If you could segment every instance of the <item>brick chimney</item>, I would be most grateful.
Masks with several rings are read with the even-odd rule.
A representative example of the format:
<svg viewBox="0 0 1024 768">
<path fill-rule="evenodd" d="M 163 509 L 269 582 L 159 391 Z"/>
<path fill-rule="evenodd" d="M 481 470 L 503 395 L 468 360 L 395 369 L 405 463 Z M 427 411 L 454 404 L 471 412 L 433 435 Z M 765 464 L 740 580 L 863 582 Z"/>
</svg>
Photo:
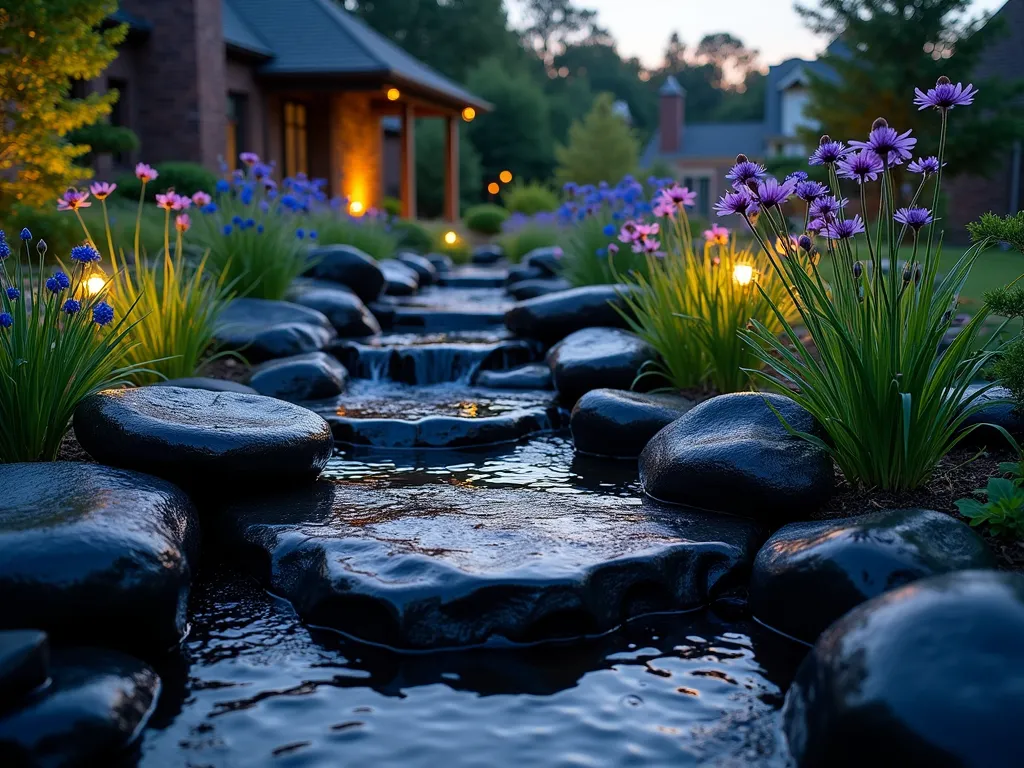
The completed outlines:
<svg viewBox="0 0 1024 768">
<path fill-rule="evenodd" d="M 673 154 L 681 152 L 685 120 L 685 102 L 686 92 L 675 77 L 670 75 L 659 90 L 660 104 L 660 152 L 667 154 Z"/>
</svg>

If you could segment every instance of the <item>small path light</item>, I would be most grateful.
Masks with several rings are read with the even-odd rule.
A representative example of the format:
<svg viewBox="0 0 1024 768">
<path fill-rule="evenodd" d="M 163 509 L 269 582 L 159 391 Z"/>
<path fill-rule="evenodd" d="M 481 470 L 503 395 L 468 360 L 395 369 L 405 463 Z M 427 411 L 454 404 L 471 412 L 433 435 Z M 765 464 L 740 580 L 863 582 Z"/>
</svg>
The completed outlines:
<svg viewBox="0 0 1024 768">
<path fill-rule="evenodd" d="M 456 232 L 450 230 L 445 233 L 444 238 L 445 243 L 449 245 L 453 245 L 458 241 L 458 236 Z"/>
<path fill-rule="evenodd" d="M 737 283 L 742 286 L 748 285 L 754 279 L 754 269 L 752 265 L 740 263 L 734 267 L 733 276 Z"/>
<path fill-rule="evenodd" d="M 348 209 L 351 215 L 356 216 L 360 216 L 364 211 L 364 206 L 362 202 L 357 200 L 354 200 L 350 202 Z"/>
<path fill-rule="evenodd" d="M 86 284 L 86 288 L 90 296 L 95 295 L 101 291 L 106 284 L 106 277 L 95 275 L 87 279 Z"/>
</svg>

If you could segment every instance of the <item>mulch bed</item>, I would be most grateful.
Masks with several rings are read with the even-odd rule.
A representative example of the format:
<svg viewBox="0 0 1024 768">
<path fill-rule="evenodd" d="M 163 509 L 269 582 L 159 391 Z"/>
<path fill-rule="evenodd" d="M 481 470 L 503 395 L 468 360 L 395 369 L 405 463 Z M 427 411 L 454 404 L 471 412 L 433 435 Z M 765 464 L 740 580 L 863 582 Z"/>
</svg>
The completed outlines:
<svg viewBox="0 0 1024 768">
<path fill-rule="evenodd" d="M 206 377 L 243 383 L 247 381 L 251 372 L 251 366 L 242 360 L 233 356 L 223 356 L 203 363 L 197 375 Z"/>
</svg>

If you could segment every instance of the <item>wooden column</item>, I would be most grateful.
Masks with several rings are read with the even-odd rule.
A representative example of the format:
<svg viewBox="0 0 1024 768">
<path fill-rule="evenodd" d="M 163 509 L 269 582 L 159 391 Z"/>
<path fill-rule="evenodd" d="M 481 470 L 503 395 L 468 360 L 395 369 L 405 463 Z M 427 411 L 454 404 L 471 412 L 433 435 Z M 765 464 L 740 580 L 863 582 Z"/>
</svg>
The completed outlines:
<svg viewBox="0 0 1024 768">
<path fill-rule="evenodd" d="M 447 124 L 445 148 L 445 176 L 444 215 L 447 220 L 453 223 L 457 222 L 459 218 L 459 200 L 460 196 L 459 187 L 460 176 L 459 169 L 459 120 L 457 116 L 447 116 L 446 120 Z"/>
<path fill-rule="evenodd" d="M 402 217 L 408 219 L 416 219 L 416 163 L 415 140 L 415 113 L 413 105 L 406 101 L 401 116 L 401 145 L 400 149 L 401 205 Z"/>
</svg>

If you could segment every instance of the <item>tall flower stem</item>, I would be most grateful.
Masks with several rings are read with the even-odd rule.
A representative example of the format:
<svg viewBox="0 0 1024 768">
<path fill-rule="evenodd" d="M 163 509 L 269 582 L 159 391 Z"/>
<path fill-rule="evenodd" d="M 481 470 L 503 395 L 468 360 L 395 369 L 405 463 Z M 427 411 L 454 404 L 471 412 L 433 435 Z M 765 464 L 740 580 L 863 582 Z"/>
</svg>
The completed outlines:
<svg viewBox="0 0 1024 768">
<path fill-rule="evenodd" d="M 134 237 L 134 257 L 137 262 L 139 258 L 141 221 L 147 181 L 143 177 L 137 212 Z"/>
<path fill-rule="evenodd" d="M 947 124 L 948 114 L 947 110 L 941 109 L 941 124 L 938 157 L 938 168 L 935 177 L 932 206 L 932 213 L 933 217 L 938 217 L 938 206 L 940 193 L 942 173 L 944 154 L 947 136 Z M 935 226 L 929 227 L 929 233 L 926 253 L 930 255 L 932 252 L 933 241 Z"/>
</svg>

